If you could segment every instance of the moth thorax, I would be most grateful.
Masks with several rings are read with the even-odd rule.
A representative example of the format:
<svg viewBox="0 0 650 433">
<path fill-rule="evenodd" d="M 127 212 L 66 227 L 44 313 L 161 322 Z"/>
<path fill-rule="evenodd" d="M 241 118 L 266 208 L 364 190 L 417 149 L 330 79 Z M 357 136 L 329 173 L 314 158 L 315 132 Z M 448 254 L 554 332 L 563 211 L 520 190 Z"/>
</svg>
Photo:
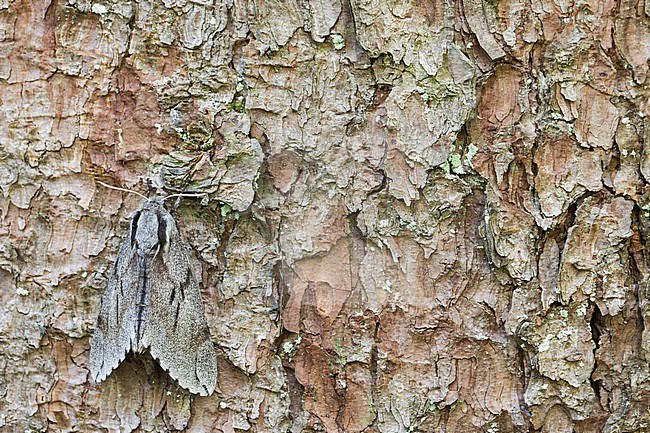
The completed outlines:
<svg viewBox="0 0 650 433">
<path fill-rule="evenodd" d="M 159 250 L 161 246 L 161 235 L 160 237 L 161 227 L 158 216 L 154 213 L 150 212 L 142 212 L 137 222 L 137 225 L 135 233 L 135 239 L 138 251 L 139 254 L 144 257 L 153 257 Z"/>
</svg>

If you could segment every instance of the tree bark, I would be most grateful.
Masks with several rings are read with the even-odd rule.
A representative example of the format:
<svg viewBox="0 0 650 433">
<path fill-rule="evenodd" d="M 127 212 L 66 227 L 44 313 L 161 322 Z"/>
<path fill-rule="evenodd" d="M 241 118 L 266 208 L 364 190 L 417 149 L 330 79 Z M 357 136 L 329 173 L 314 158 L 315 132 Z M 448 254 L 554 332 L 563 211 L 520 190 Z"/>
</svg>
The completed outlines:
<svg viewBox="0 0 650 433">
<path fill-rule="evenodd" d="M 650 287 L 650 259 L 645 245 L 650 234 L 648 75 L 650 56 L 649 1 L 532 1 L 228 0 L 0 0 L 0 217 L 0 427 L 1 431 L 379 432 L 643 432 L 650 426 Z M 200 267 L 203 301 L 218 359 L 217 392 L 210 397 L 195 397 L 177 386 L 151 358 L 131 356 L 101 384 L 91 384 L 87 366 L 89 343 L 107 276 L 141 197 L 101 186 L 98 181 L 148 194 L 203 193 L 169 206 Z"/>
</svg>

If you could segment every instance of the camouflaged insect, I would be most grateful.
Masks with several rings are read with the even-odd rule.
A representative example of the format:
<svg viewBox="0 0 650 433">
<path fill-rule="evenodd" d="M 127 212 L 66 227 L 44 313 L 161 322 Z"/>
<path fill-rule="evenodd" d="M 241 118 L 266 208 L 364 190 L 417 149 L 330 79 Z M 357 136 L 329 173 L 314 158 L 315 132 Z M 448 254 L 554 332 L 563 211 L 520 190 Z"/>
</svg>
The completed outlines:
<svg viewBox="0 0 650 433">
<path fill-rule="evenodd" d="M 129 234 L 122 245 L 108 279 L 108 284 L 103 294 L 95 331 L 91 340 L 89 363 L 92 377 L 95 382 L 101 382 L 124 360 L 128 352 L 141 353 L 148 351 L 179 385 L 192 393 L 206 396 L 213 393 L 216 383 L 216 356 L 205 317 L 198 280 L 192 271 L 187 247 L 182 240 L 173 217 L 163 206 L 163 198 L 155 197 L 147 200 L 133 216 Z"/>
</svg>

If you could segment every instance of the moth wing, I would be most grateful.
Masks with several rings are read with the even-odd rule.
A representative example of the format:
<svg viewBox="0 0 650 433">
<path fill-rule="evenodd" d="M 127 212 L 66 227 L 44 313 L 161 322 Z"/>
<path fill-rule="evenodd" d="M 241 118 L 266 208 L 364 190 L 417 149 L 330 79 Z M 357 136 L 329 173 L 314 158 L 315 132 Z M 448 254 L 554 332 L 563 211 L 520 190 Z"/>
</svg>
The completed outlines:
<svg viewBox="0 0 650 433">
<path fill-rule="evenodd" d="M 193 393 L 206 396 L 212 394 L 216 385 L 216 355 L 205 316 L 198 280 L 191 269 L 188 248 L 183 242 L 171 215 L 164 216 L 169 244 L 168 248 L 163 248 L 152 263 L 151 272 L 151 297 L 143 337 L 143 344 L 149 347 L 150 353 L 178 384 Z"/>
<path fill-rule="evenodd" d="M 131 346 L 132 341 L 135 341 L 135 333 L 137 318 L 137 293 L 139 270 L 137 256 L 131 246 L 130 240 L 128 237 L 120 249 L 116 261 L 109 276 L 107 287 L 102 295 L 100 309 L 95 329 L 90 344 L 89 365 L 92 378 L 96 383 L 102 382 L 124 359 Z"/>
</svg>

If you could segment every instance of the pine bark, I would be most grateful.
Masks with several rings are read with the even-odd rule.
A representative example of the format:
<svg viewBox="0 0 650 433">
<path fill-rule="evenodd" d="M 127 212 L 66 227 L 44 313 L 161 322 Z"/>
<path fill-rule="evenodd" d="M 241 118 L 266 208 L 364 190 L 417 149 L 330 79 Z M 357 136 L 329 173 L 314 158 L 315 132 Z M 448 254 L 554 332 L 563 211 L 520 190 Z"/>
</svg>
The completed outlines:
<svg viewBox="0 0 650 433">
<path fill-rule="evenodd" d="M 305 0 L 0 0 L 0 380 L 0 431 L 238 432 L 643 432 L 650 428 L 650 258 L 645 245 L 650 233 L 648 73 L 650 58 L 649 0 L 459 1 Z M 106 279 L 141 197 L 101 186 L 98 181 L 148 194 L 183 192 L 205 195 L 181 199 L 172 211 L 200 266 L 203 299 L 218 359 L 217 392 L 210 397 L 194 397 L 178 387 L 150 358 L 130 357 L 102 384 L 91 384 L 87 365 L 89 344 Z"/>
</svg>

